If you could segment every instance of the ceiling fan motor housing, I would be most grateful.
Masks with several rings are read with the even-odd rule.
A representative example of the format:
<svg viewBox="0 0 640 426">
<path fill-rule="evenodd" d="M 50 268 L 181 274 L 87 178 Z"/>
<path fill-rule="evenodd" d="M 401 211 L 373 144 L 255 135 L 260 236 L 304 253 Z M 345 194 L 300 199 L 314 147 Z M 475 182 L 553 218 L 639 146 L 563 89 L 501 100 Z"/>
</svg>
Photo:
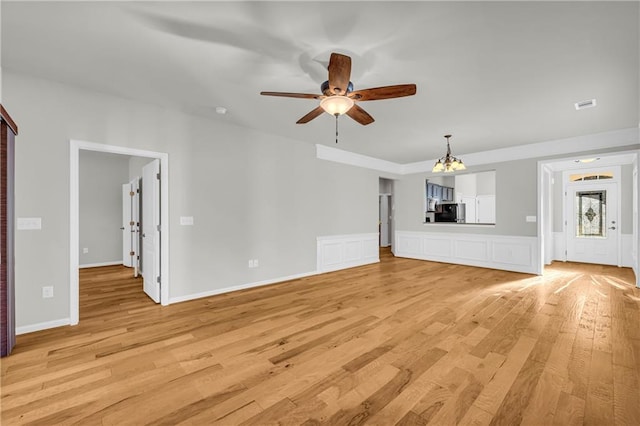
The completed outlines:
<svg viewBox="0 0 640 426">
<path fill-rule="evenodd" d="M 321 91 L 324 95 L 329 96 L 335 95 L 337 93 L 332 93 L 329 87 L 329 81 L 327 80 L 321 84 Z M 353 91 L 353 84 L 350 80 L 345 93 L 345 96 L 351 92 Z"/>
</svg>

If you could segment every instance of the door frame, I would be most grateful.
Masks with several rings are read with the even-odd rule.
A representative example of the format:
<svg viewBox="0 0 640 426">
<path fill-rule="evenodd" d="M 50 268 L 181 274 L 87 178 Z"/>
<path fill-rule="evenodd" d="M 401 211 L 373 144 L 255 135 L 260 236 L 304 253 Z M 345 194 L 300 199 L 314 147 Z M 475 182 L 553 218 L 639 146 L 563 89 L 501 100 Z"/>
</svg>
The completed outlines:
<svg viewBox="0 0 640 426">
<path fill-rule="evenodd" d="M 544 239 L 553 237 L 549 234 L 552 228 L 545 226 L 549 220 L 553 226 L 553 218 L 545 207 L 551 201 L 552 195 L 545 191 L 544 184 L 544 173 L 550 174 L 550 185 L 554 185 L 552 172 L 557 171 L 572 170 L 576 171 L 582 168 L 574 164 L 576 158 L 585 157 L 599 157 L 610 165 L 631 164 L 637 171 L 640 158 L 640 150 L 632 150 L 596 152 L 592 151 L 580 154 L 575 154 L 570 157 L 560 157 L 538 161 L 537 186 L 537 195 L 538 199 L 537 208 L 537 246 L 536 273 L 541 276 L 544 272 L 545 246 Z M 640 253 L 636 253 L 632 263 L 636 281 L 636 286 L 640 289 Z M 640 217 L 633 217 L 633 239 L 637 241 L 640 227 Z M 638 196 L 632 202 L 632 208 L 634 212 L 638 212 Z M 637 181 L 636 185 L 640 187 L 640 175 L 636 176 Z M 564 207 L 552 205 L 553 210 Z M 617 215 L 621 215 L 620 207 Z M 617 202 L 621 202 L 620 197 Z"/>
<path fill-rule="evenodd" d="M 393 234 L 392 229 L 392 193 L 379 193 L 379 220 L 380 224 L 379 237 L 379 247 L 392 247 Z M 385 200 L 387 204 L 387 213 L 388 219 L 387 232 L 388 246 L 382 246 L 382 219 L 381 215 L 382 211 L 382 201 Z"/>
<path fill-rule="evenodd" d="M 69 269 L 70 278 L 69 301 L 69 313 L 70 325 L 77 325 L 79 321 L 79 193 L 79 151 L 83 150 L 143 157 L 160 160 L 161 186 L 161 202 L 160 211 L 162 219 L 161 224 L 161 274 L 162 278 L 161 305 L 169 305 L 170 284 L 169 265 L 169 178 L 168 170 L 169 166 L 168 153 L 157 152 L 119 146 L 102 144 L 71 139 L 70 144 L 70 202 L 69 219 L 70 262 Z"/>
</svg>

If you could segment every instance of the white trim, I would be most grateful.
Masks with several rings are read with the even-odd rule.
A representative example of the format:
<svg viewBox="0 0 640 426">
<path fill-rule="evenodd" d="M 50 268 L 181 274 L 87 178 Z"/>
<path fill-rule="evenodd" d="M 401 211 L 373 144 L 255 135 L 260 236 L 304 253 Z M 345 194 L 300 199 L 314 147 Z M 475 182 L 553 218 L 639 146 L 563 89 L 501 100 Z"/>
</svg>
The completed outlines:
<svg viewBox="0 0 640 426">
<path fill-rule="evenodd" d="M 122 259 L 118 260 L 109 262 L 105 262 L 86 264 L 80 264 L 79 267 L 81 269 L 88 268 L 101 267 L 108 266 L 123 265 L 123 263 Z"/>
<path fill-rule="evenodd" d="M 405 231 L 396 231 L 396 238 L 395 255 L 401 257 L 449 263 L 534 274 L 538 274 L 538 253 L 536 249 L 537 237 L 515 236 L 505 236 L 485 234 L 454 234 Z"/>
<path fill-rule="evenodd" d="M 174 297 L 170 299 L 170 304 L 183 302 L 217 295 L 236 291 L 254 288 L 262 286 L 271 285 L 302 278 L 317 275 L 318 271 L 312 271 L 310 272 L 302 273 L 289 276 L 256 282 L 227 287 L 189 295 Z"/>
<path fill-rule="evenodd" d="M 640 130 L 636 128 L 628 128 L 596 134 L 575 137 L 541 142 L 467 154 L 462 155 L 467 166 L 476 166 L 530 158 L 540 158 L 542 153 L 546 157 L 590 151 L 637 145 L 640 141 Z M 401 175 L 430 172 L 436 159 L 403 164 L 396 163 L 323 145 L 316 144 L 316 157 L 320 159 Z"/>
<path fill-rule="evenodd" d="M 326 236 L 317 237 L 317 271 L 320 273 L 333 271 L 355 267 L 379 262 L 379 233 L 367 233 L 365 234 L 357 234 Z"/>
<path fill-rule="evenodd" d="M 635 260 L 633 250 L 633 234 L 620 234 L 620 241 L 621 251 L 620 262 L 620 266 L 633 268 Z"/>
<path fill-rule="evenodd" d="M 161 236 L 161 256 L 162 260 L 161 267 L 162 284 L 161 291 L 161 305 L 169 305 L 170 276 L 169 271 L 169 223 L 169 159 L 167 153 L 157 152 L 118 146 L 101 144 L 71 139 L 70 144 L 70 211 L 69 216 L 70 220 L 69 237 L 70 244 L 69 293 L 70 325 L 76 325 L 79 321 L 79 280 L 78 276 L 79 262 L 79 150 L 85 150 L 143 157 L 160 159 L 161 167 Z"/>
<path fill-rule="evenodd" d="M 559 261 L 566 262 L 566 239 L 563 231 L 559 232 L 552 232 L 553 243 L 553 247 L 552 260 L 555 261 Z"/>
<path fill-rule="evenodd" d="M 16 327 L 16 335 L 20 335 L 38 331 L 59 327 L 64 326 L 72 324 L 71 323 L 69 318 L 55 320 L 39 323 L 18 327 Z"/>
</svg>

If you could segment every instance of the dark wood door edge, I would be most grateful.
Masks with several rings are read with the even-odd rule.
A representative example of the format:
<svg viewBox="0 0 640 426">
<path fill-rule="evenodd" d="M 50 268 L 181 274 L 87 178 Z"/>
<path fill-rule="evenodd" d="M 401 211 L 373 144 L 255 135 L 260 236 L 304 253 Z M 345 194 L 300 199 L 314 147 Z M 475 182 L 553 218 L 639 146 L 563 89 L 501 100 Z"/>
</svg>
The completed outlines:
<svg viewBox="0 0 640 426">
<path fill-rule="evenodd" d="M 16 136 L 18 133 L 18 128 L 16 124 L 5 109 L 3 105 L 0 104 L 0 115 L 2 119 L 6 122 Z"/>
</svg>

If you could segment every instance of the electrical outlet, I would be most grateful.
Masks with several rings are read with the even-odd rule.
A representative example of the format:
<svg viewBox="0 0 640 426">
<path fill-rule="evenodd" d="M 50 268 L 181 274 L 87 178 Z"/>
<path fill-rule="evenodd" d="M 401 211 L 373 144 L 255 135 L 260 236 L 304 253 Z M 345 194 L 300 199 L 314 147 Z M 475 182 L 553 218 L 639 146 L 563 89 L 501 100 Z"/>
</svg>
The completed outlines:
<svg viewBox="0 0 640 426">
<path fill-rule="evenodd" d="M 83 254 L 85 254 L 89 253 L 89 249 L 85 247 L 86 248 L 81 249 L 83 250 Z"/>
<path fill-rule="evenodd" d="M 53 286 L 46 286 L 42 287 L 42 297 L 45 298 L 53 298 Z"/>
<path fill-rule="evenodd" d="M 259 265 L 259 261 L 258 259 L 254 259 L 254 267 L 256 267 L 256 269 Z"/>
<path fill-rule="evenodd" d="M 249 268 L 253 268 L 254 267 L 254 263 L 253 259 L 252 259 L 248 261 L 248 266 Z"/>
</svg>

